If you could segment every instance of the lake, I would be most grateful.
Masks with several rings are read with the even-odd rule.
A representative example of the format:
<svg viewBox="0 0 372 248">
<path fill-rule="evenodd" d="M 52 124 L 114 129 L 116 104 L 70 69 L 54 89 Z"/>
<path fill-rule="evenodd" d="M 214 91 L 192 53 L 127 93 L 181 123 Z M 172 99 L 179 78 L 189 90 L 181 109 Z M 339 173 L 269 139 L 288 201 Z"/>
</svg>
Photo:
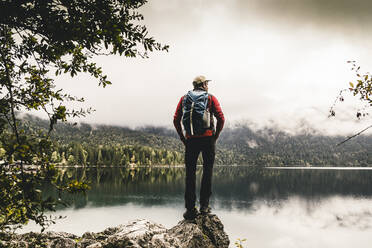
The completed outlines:
<svg viewBox="0 0 372 248">
<path fill-rule="evenodd" d="M 214 170 L 213 185 L 213 195 L 211 200 L 212 210 L 221 219 L 230 238 L 232 248 L 238 238 L 247 238 L 244 247 L 255 248 L 293 247 L 298 248 L 356 247 L 360 248 L 371 247 L 372 239 L 372 170 L 365 168 L 267 168 L 236 166 L 216 166 Z M 184 168 L 161 167 L 125 168 L 61 168 L 59 180 L 65 180 L 70 178 L 89 180 L 92 188 L 84 195 L 76 195 L 69 198 L 73 205 L 66 208 L 59 208 L 55 215 L 67 216 L 52 226 L 48 230 L 64 231 L 80 235 L 87 231 L 99 232 L 109 226 L 119 225 L 138 218 L 150 219 L 169 228 L 181 221 L 184 210 L 184 182 L 185 172 Z M 20 232 L 41 230 L 31 223 Z M 202 169 L 200 166 L 197 171 L 199 183 Z M 50 189 L 46 188 L 45 193 L 53 194 Z M 200 182 L 197 186 L 199 190 Z"/>
</svg>

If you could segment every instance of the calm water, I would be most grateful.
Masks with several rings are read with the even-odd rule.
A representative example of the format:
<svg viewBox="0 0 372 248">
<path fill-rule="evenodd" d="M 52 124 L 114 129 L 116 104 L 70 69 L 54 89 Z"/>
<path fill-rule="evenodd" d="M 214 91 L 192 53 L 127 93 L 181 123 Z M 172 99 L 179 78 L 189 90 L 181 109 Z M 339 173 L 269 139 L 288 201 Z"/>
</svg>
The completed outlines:
<svg viewBox="0 0 372 248">
<path fill-rule="evenodd" d="M 277 247 L 294 248 L 333 247 L 371 247 L 372 239 L 372 171 L 361 169 L 346 170 L 342 169 L 282 169 L 278 168 L 264 169 L 234 166 L 222 166 L 214 168 L 212 207 L 224 224 L 232 245 L 237 238 L 247 238 L 244 247 L 272 248 Z M 147 218 L 171 228 L 181 220 L 184 209 L 183 197 L 185 172 L 183 168 L 138 168 L 134 169 L 122 168 L 63 168 L 59 180 L 73 178 L 89 180 L 92 188 L 87 194 L 70 198 L 71 207 L 59 209 L 55 214 L 67 216 L 48 230 L 66 231 L 80 235 L 86 231 L 102 231 L 105 227 L 118 225 L 137 218 Z M 22 231 L 39 230 L 32 223 Z M 198 168 L 198 175 L 200 180 L 201 168 Z"/>
</svg>

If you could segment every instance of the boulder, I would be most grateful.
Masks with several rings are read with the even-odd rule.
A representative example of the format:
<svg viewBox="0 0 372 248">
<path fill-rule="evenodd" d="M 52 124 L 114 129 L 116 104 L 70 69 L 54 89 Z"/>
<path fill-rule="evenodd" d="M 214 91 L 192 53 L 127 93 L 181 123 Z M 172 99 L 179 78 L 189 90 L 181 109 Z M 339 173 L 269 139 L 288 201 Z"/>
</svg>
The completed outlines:
<svg viewBox="0 0 372 248">
<path fill-rule="evenodd" d="M 124 225 L 120 225 L 116 227 L 110 227 L 101 232 L 96 233 L 90 232 L 86 232 L 81 237 L 71 234 L 63 232 L 58 232 L 36 233 L 32 232 L 24 234 L 0 234 L 0 247 L 25 247 L 68 248 L 119 248 L 123 247 L 130 248 L 188 248 L 192 247 L 199 248 L 227 248 L 229 245 L 229 240 L 222 223 L 216 215 L 210 214 L 208 215 L 198 215 L 194 221 L 190 221 L 182 220 L 174 227 L 167 229 L 163 226 L 148 220 L 142 219 L 132 221 Z"/>
</svg>

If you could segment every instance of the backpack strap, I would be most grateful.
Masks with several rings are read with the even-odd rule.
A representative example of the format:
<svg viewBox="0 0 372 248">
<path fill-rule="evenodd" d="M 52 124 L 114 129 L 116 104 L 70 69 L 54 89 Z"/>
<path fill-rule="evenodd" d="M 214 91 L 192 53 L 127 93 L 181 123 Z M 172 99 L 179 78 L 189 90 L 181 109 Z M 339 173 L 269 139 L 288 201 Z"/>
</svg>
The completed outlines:
<svg viewBox="0 0 372 248">
<path fill-rule="evenodd" d="M 212 108 L 211 110 L 212 95 L 210 94 L 208 94 L 208 102 L 207 107 L 211 113 Z"/>
<path fill-rule="evenodd" d="M 187 96 L 187 94 L 185 94 L 182 98 L 182 106 L 181 104 L 182 111 L 184 107 L 184 103 Z"/>
</svg>

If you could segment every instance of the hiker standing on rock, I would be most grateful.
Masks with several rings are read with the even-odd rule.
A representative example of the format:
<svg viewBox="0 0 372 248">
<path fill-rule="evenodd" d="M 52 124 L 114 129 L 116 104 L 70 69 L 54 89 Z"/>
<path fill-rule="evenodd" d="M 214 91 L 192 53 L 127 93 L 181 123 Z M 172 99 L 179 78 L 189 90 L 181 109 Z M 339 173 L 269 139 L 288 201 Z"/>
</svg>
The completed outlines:
<svg viewBox="0 0 372 248">
<path fill-rule="evenodd" d="M 185 146 L 186 185 L 185 196 L 185 206 L 187 210 L 183 215 L 185 219 L 192 220 L 197 216 L 198 212 L 195 206 L 196 198 L 195 189 L 196 191 L 196 164 L 200 152 L 202 153 L 203 163 L 203 170 L 200 194 L 200 210 L 201 214 L 208 214 L 211 210 L 209 206 L 209 199 L 212 193 L 211 189 L 213 166 L 215 158 L 215 145 L 224 125 L 224 116 L 219 103 L 216 97 L 208 93 L 208 80 L 203 76 L 198 76 L 193 81 L 193 85 L 194 89 L 190 91 L 180 99 L 174 117 L 174 125 L 181 140 Z M 217 122 L 216 129 L 214 126 L 214 120 L 212 115 L 216 116 Z M 185 136 L 182 130 L 181 121 L 185 132 Z"/>
</svg>

